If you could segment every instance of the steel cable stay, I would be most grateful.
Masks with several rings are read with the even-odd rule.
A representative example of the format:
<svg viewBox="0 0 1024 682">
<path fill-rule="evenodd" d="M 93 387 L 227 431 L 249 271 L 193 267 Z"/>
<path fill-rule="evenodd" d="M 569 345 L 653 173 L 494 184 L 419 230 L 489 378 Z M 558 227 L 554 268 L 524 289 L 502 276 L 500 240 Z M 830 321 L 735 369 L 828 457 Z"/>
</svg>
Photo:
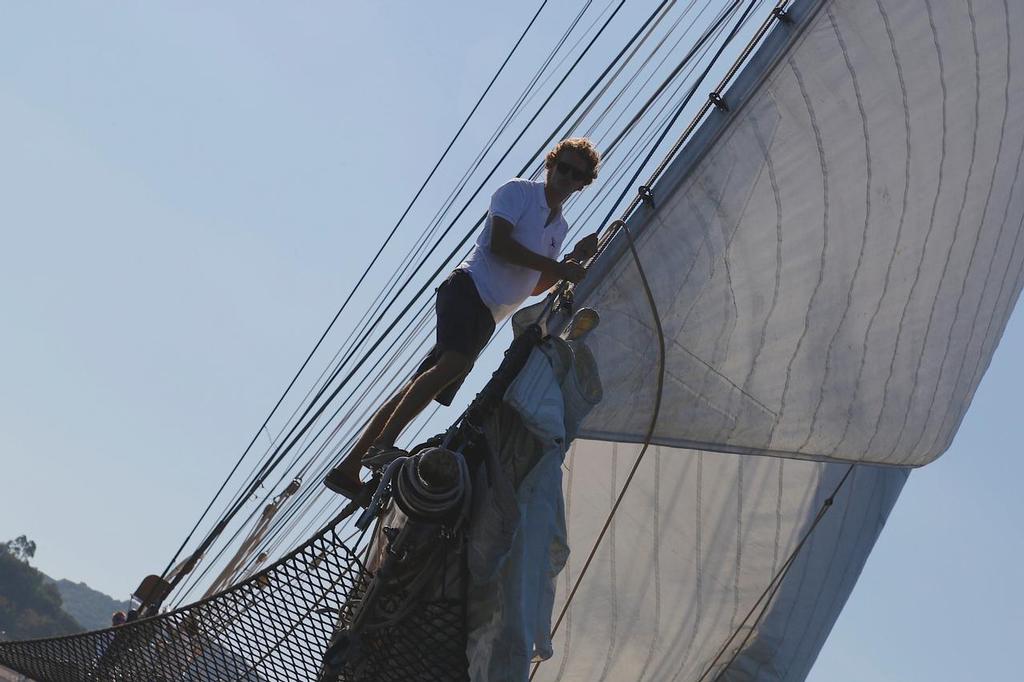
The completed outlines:
<svg viewBox="0 0 1024 682">
<path fill-rule="evenodd" d="M 682 115 L 700 86 L 706 79 L 726 47 L 730 44 L 749 17 L 759 0 L 751 0 L 745 12 L 705 68 L 699 78 L 695 81 L 681 104 L 677 107 L 676 111 L 642 166 L 638 169 L 602 222 L 607 225 L 616 209 L 630 191 L 643 168 L 663 141 L 672 125 Z M 683 144 L 713 105 L 709 102 L 705 102 L 685 130 L 681 133 L 655 169 L 645 187 L 652 187 L 655 179 L 661 175 L 671 158 L 675 156 Z M 764 22 L 738 58 L 742 61 L 753 47 L 763 36 L 773 19 L 770 18 Z M 629 216 L 644 200 L 643 195 L 638 192 L 622 215 Z M 720 92 L 735 73 L 739 62 L 735 62 L 715 90 Z M 602 239 L 597 256 L 601 254 L 614 235 L 614 230 L 608 230 Z M 734 0 L 732 7 L 738 7 L 739 0 Z M 780 0 L 778 7 L 783 5 L 789 0 Z"/>
<path fill-rule="evenodd" d="M 194 574 L 186 583 L 187 587 L 183 587 L 177 603 L 181 603 L 181 597 L 195 587 L 217 562 L 221 557 L 230 547 L 253 518 L 259 514 L 263 507 L 284 481 L 284 477 L 269 489 L 260 503 L 256 508 L 239 527 L 228 541 L 218 552 L 215 556 L 205 563 L 204 568 L 198 574 Z M 372 385 L 367 385 L 366 390 L 372 389 Z M 387 370 L 386 366 L 380 370 L 383 372 Z M 342 410 L 344 406 L 338 408 Z"/>
<path fill-rule="evenodd" d="M 387 288 L 378 292 L 374 300 L 366 309 L 371 310 L 379 306 L 382 301 L 393 296 L 396 284 L 407 271 L 410 263 L 414 262 L 422 247 L 436 231 L 438 225 L 470 178 L 500 136 L 521 108 L 523 99 L 534 89 L 535 83 L 567 38 L 591 3 L 588 1 L 560 40 L 520 95 L 518 99 L 492 134 L 455 188 L 449 194 L 442 206 L 428 223 L 428 228 L 422 231 L 404 257 L 397 277 L 392 279 Z M 342 349 L 364 336 L 370 318 L 364 316 L 356 329 L 350 332 L 348 339 L 342 345 Z M 344 351 L 338 351 L 332 360 L 332 364 Z M 320 379 L 328 373 L 325 369 L 321 374 Z"/>
<path fill-rule="evenodd" d="M 296 507 L 293 507 L 294 510 Z M 678 69 L 677 72 L 678 74 Z M 649 102 L 648 103 L 649 105 Z"/>
<path fill-rule="evenodd" d="M 290 510 L 294 512 L 298 510 L 303 509 L 303 504 L 301 501 L 297 501 L 297 502 L 290 506 Z M 578 227 L 575 227 L 570 235 L 578 234 L 582 227 L 585 222 L 581 221 L 575 221 Z M 330 466 L 331 461 L 327 461 L 318 475 L 318 476 L 325 473 Z M 628 166 L 628 161 L 627 164 L 620 168 L 616 169 L 616 173 L 624 171 Z M 596 198 L 591 200 L 590 204 L 596 204 Z M 421 345 L 421 349 L 426 345 L 425 343 Z M 506 327 L 502 324 L 502 328 Z M 498 337 L 496 333 L 495 338 Z M 348 441 L 350 444 L 351 440 Z M 266 551 L 265 549 L 261 551 Z M 591 209 L 591 213 L 593 212 Z"/>
<path fill-rule="evenodd" d="M 615 167 L 611 174 L 612 181 L 608 180 L 606 161 L 614 156 L 614 151 L 629 133 L 633 131 L 658 98 L 662 96 L 673 79 L 681 73 L 688 73 L 682 67 L 689 66 L 689 72 L 693 71 L 712 43 L 708 42 L 723 30 L 725 20 L 732 16 L 738 6 L 738 2 L 734 2 L 732 8 L 723 10 L 679 64 L 638 111 L 610 144 L 600 146 L 604 150 L 602 166 L 605 171 L 605 189 L 601 196 L 609 193 L 609 189 L 618 184 L 613 180 L 632 167 L 632 159 L 639 158 L 639 153 L 633 153 L 639 144 L 647 144 L 657 136 L 641 136 L 636 140 L 627 155 L 628 161 Z M 673 94 L 661 107 L 655 117 L 663 120 L 652 125 L 656 128 L 662 128 L 666 123 L 666 118 L 662 116 L 680 89 L 688 82 L 684 79 L 676 88 Z M 588 222 L 593 213 L 592 209 L 578 222 Z M 566 134 L 572 134 L 572 130 L 582 122 L 579 118 Z M 701 81 L 699 81 L 691 87 L 690 99 Z M 594 207 L 600 205 L 593 201 L 589 201 L 587 206 Z M 534 178 L 544 166 L 540 165 L 534 172 Z M 627 185 L 625 191 L 629 191 L 631 185 Z M 630 100 L 634 101 L 639 92 Z"/>
<path fill-rule="evenodd" d="M 394 369 L 403 355 L 410 355 L 398 371 L 407 376 L 413 371 L 408 366 L 415 358 L 406 351 L 412 346 L 420 347 L 426 342 L 426 338 L 421 339 L 429 321 L 429 315 L 420 314 L 417 321 L 409 329 L 407 334 L 395 337 L 400 343 L 396 349 L 393 345 L 384 355 L 382 364 L 378 362 L 376 374 L 360 385 L 361 393 L 353 392 L 344 398 L 333 415 L 325 421 L 318 433 L 310 437 L 306 444 L 302 445 L 291 463 L 279 477 L 271 489 L 281 485 L 289 478 L 297 476 L 305 478 L 316 459 L 325 452 L 333 439 L 350 420 L 356 410 L 363 409 L 357 425 L 361 424 L 369 410 L 382 396 L 387 394 L 389 383 L 384 383 L 384 375 L 394 374 Z M 293 473 L 296 466 L 317 442 L 321 442 L 312 456 Z M 380 390 L 375 398 L 369 399 L 369 393 L 382 384 L 384 388 Z M 325 438 L 323 435 L 330 423 L 336 423 L 334 428 Z M 338 420 L 338 416 L 347 406 L 349 411 Z"/>
<path fill-rule="evenodd" d="M 599 102 L 603 101 L 607 92 L 618 79 L 640 50 L 655 33 L 662 22 L 668 15 L 676 4 L 676 0 L 672 0 L 662 8 L 655 21 L 648 26 L 642 38 L 633 45 L 626 57 L 622 59 L 614 73 L 609 76 L 602 87 L 594 93 L 589 105 L 579 112 L 576 122 L 569 127 L 574 130 L 581 121 L 585 119 Z M 685 8 L 667 34 L 686 16 L 689 8 Z M 603 107 L 605 113 L 615 106 L 617 100 L 614 98 Z M 636 74 L 626 83 L 631 83 Z M 642 63 L 640 69 L 644 68 Z"/>
<path fill-rule="evenodd" d="M 419 197 L 486 96 L 547 4 L 548 0 L 543 0 L 539 7 L 464 121 L 419 189 L 360 278 L 350 292 L 336 314 L 310 352 L 292 379 L 271 411 L 221 485 L 217 492 L 162 573 L 161 577 L 165 576 L 174 565 L 183 550 L 243 460 L 284 399 L 287 394 L 318 349 L 377 259 L 390 241 L 412 206 Z"/>
<path fill-rule="evenodd" d="M 640 77 L 647 66 L 669 38 L 676 33 L 683 20 L 688 17 L 698 0 L 691 0 L 664 34 L 651 49 L 638 68 L 635 69 L 633 74 L 604 108 L 602 112 L 591 124 L 584 136 L 589 137 L 596 135 L 597 129 L 607 116 L 612 112 L 619 101 L 632 87 Z M 664 53 L 658 66 L 663 64 L 700 18 L 709 6 L 705 4 L 697 14 L 691 18 L 689 25 L 678 37 L 672 47 Z M 657 66 L 647 77 L 642 85 L 636 89 L 633 96 L 613 121 L 609 128 L 613 128 L 623 114 L 659 70 Z M 598 97 L 603 96 L 610 87 L 610 83 Z"/>
<path fill-rule="evenodd" d="M 293 537 L 307 537 L 317 529 L 336 513 L 339 504 L 334 494 L 330 492 L 330 499 L 320 505 L 319 509 L 311 509 L 312 505 L 319 501 L 321 497 L 328 492 L 325 488 L 318 487 L 302 511 L 302 515 L 296 515 L 288 521 L 288 526 L 280 530 L 274 539 L 268 538 L 268 545 L 260 551 L 265 552 L 270 556 L 276 556 L 283 543 Z M 440 409 L 440 405 L 435 405 L 430 413 L 410 439 L 415 442 L 420 436 L 433 417 Z M 297 530 L 298 524 L 306 517 L 311 518 L 301 530 Z"/>
<path fill-rule="evenodd" d="M 287 476 L 282 476 L 275 485 L 270 488 L 256 507 L 238 527 L 229 539 L 211 559 L 205 562 L 203 569 L 189 578 L 179 592 L 179 596 L 175 602 L 176 605 L 182 603 L 185 596 L 194 589 L 211 570 L 239 537 L 252 520 L 261 513 L 263 507 L 284 481 Z M 289 505 L 289 509 L 297 509 L 301 498 Z M 402 339 L 397 337 L 393 342 L 392 347 Z M 387 369 L 387 365 L 379 371 L 383 374 Z M 364 406 L 364 415 L 371 408 Z M 407 338 L 405 343 L 411 342 L 414 337 Z M 372 388 L 372 384 L 366 386 L 367 392 Z M 344 404 L 338 407 L 338 411 L 344 408 Z M 311 488 L 306 488 L 306 495 Z M 365 405 L 371 405 L 367 401 Z"/>
<path fill-rule="evenodd" d="M 437 212 L 439 213 L 435 215 L 435 220 L 436 220 L 438 216 L 443 214 L 447 209 L 451 207 L 452 203 L 451 199 L 454 199 L 456 193 L 453 193 L 453 195 L 450 195 L 450 200 L 447 204 L 445 208 Z M 465 180 L 469 177 L 469 173 L 467 171 L 467 174 L 463 176 L 463 181 L 461 184 L 460 189 L 461 191 L 461 187 L 465 186 Z M 405 264 L 401 272 L 403 275 L 408 269 L 408 262 L 406 266 Z M 482 157 L 482 155 L 477 158 L 477 162 L 474 162 L 477 165 L 473 168 L 475 169 L 476 166 L 478 166 L 478 162 Z M 531 174 L 536 178 L 536 177 L 540 170 L 538 170 Z M 416 246 L 415 246 L 413 251 L 415 251 L 419 248 L 419 244 L 418 242 Z M 435 232 L 431 231 L 431 236 L 433 232 L 434 233 Z M 645 38 L 642 40 L 646 40 L 646 36 Z M 591 108 L 588 108 L 588 112 L 589 110 Z"/>
<path fill-rule="evenodd" d="M 512 119 L 519 109 L 523 100 L 529 95 L 537 80 L 547 67 L 553 57 L 561 48 L 564 44 L 567 38 L 573 31 L 584 14 L 591 4 L 591 0 L 587 2 L 576 16 L 566 31 L 556 44 L 552 51 L 526 87 L 516 103 L 506 116 L 502 123 L 499 124 L 492 136 L 490 141 L 485 145 L 483 149 L 478 155 L 478 159 L 474 168 L 479 165 L 479 161 L 493 145 L 494 142 Z M 422 233 L 416 243 L 410 250 L 406 258 L 411 258 L 415 253 L 420 243 L 425 240 Z M 383 292 L 379 292 L 374 302 L 370 307 L 371 309 L 376 305 L 387 295 Z M 342 344 L 343 349 L 349 342 L 359 338 L 359 332 L 354 333 L 350 332 L 349 340 Z M 279 431 L 278 438 L 290 422 L 301 407 L 300 403 L 300 407 L 295 410 L 284 428 Z M 450 196 L 451 201 L 453 201 L 459 190 L 455 190 Z M 326 368 L 325 370 L 321 372 L 320 378 L 315 383 L 319 382 L 327 372 Z M 307 393 L 303 403 L 314 390 L 312 387 Z M 464 179 L 469 177 L 472 169 L 464 175 Z M 263 461 L 262 460 L 252 472 L 256 472 Z M 436 215 L 434 221 L 439 220 L 438 217 L 443 211 Z M 341 351 L 335 354 L 335 360 L 341 353 Z M 268 450 L 268 456 L 273 445 Z M 427 231 L 423 234 L 428 234 L 431 232 Z M 406 215 L 403 212 L 403 217 Z M 406 213 L 409 212 L 407 208 Z"/>
<path fill-rule="evenodd" d="M 374 400 L 366 400 L 365 390 L 364 395 L 358 398 L 356 406 L 350 408 L 350 413 L 359 406 L 362 406 L 363 412 L 356 424 L 361 428 L 367 417 L 368 410 L 376 405 L 387 392 L 379 393 Z M 288 511 L 294 515 L 295 512 L 308 513 L 308 509 L 305 502 L 301 499 L 298 499 L 290 506 Z M 407 359 L 399 375 L 407 379 L 413 373 L 409 365 L 414 360 L 420 359 L 414 355 Z M 318 485 L 310 488 L 306 488 L 304 492 L 305 497 L 317 497 L 324 491 Z M 325 464 L 323 469 L 313 475 L 313 480 L 319 480 L 326 471 L 334 457 Z M 351 429 L 343 440 L 347 447 L 354 441 L 355 433 Z M 393 353 L 389 354 L 389 364 L 393 363 L 397 357 L 401 354 L 401 348 Z M 420 326 L 430 319 L 427 315 L 421 316 Z M 267 551 L 266 547 L 261 547 L 253 553 L 255 554 Z M 405 346 L 415 337 L 415 334 L 406 340 Z M 421 347 L 426 344 L 426 340 L 422 340 L 417 345 Z M 337 504 L 332 506 L 331 514 L 335 513 Z M 312 465 L 312 461 L 305 466 L 306 470 Z M 378 378 L 386 370 L 382 369 L 378 374 Z M 271 542 L 269 536 L 265 542 Z M 343 419 L 342 424 L 343 425 L 347 419 Z M 425 422 L 420 428 L 424 428 Z M 287 477 L 282 477 L 282 481 Z"/>
<path fill-rule="evenodd" d="M 579 23 L 579 19 L 583 14 L 583 13 L 590 4 L 590 2 L 588 2 L 586 6 L 584 8 L 573 21 L 572 26 L 571 24 L 570 28 L 559 42 L 559 45 L 556 45 L 555 49 L 553 50 L 552 54 L 557 53 L 558 50 L 560 46 L 560 44 L 564 42 L 566 36 L 570 33 L 572 28 Z M 503 128 L 504 127 L 500 126 L 497 134 L 495 135 L 499 134 Z M 244 486 L 243 485 L 242 491 L 246 491 L 244 490 L 248 488 L 248 485 Z M 528 85 L 527 88 L 524 92 L 524 93 L 523 97 L 528 91 Z M 516 110 L 513 108 L 512 114 L 514 114 Z M 543 68 L 545 67 L 542 67 L 542 72 L 538 72 L 543 74 Z M 236 500 L 241 499 L 241 491 L 240 494 L 240 498 L 236 498 L 238 499 Z M 262 471 L 262 468 L 259 468 L 258 471 Z M 534 80 L 536 83 L 536 76 Z M 549 62 L 550 60 L 550 56 L 548 60 Z M 257 475 L 258 476 L 254 476 L 254 478 L 259 476 Z M 563 81 L 564 83 L 564 78 Z M 333 376 L 332 379 L 334 378 Z"/>
<path fill-rule="evenodd" d="M 659 98 L 674 79 L 685 69 L 689 68 L 691 74 L 696 68 L 700 58 L 713 43 L 712 41 L 723 29 L 725 23 L 737 10 L 740 4 L 740 0 L 734 0 L 730 6 L 722 11 L 688 51 L 669 75 L 665 77 L 659 86 L 633 117 L 637 119 Z M 614 149 L 621 141 L 624 134 L 620 133 L 609 145 L 609 149 Z M 623 131 L 631 130 L 637 121 L 631 121 L 631 123 L 624 127 Z M 699 81 L 692 85 L 695 90 L 703 80 L 703 76 Z M 638 91 L 634 97 L 639 96 Z"/>
<path fill-rule="evenodd" d="M 579 16 L 581 16 L 582 14 L 582 10 L 580 14 L 580 15 L 578 15 L 576 21 L 578 21 Z M 557 52 L 558 48 L 556 45 L 555 52 Z M 575 22 L 574 20 L 574 24 L 575 26 Z M 500 133 L 500 129 L 499 127 L 499 131 Z M 571 32 L 571 27 L 570 30 Z M 589 6 L 589 3 L 588 4 Z M 567 33 L 568 35 L 568 32 Z M 563 39 L 564 41 L 564 38 Z M 553 53 L 554 55 L 554 52 Z M 527 91 L 528 93 L 528 90 Z M 514 114 L 514 111 L 513 112 Z"/>
<path fill-rule="evenodd" d="M 186 583 L 187 587 L 179 596 L 177 603 L 181 603 L 184 594 L 192 590 L 211 569 L 238 537 L 244 528 L 258 515 L 265 504 L 285 480 L 296 475 L 290 471 L 283 475 L 276 484 L 269 488 L 260 502 L 216 555 L 208 561 L 201 572 Z M 417 337 L 415 333 L 404 337 L 395 337 L 390 348 L 385 352 L 385 366 L 379 369 L 378 377 L 385 373 L 401 354 L 403 348 L 408 346 Z M 343 410 L 351 399 L 358 398 L 356 405 L 351 408 L 350 412 L 362 405 L 363 413 L 358 424 L 362 424 L 368 412 L 374 405 L 373 401 L 365 400 L 366 394 L 378 381 L 365 385 L 362 396 L 349 395 L 334 413 L 333 418 L 337 417 L 338 413 Z M 429 320 L 426 301 L 418 316 L 420 320 L 419 327 Z M 303 503 L 300 498 L 289 505 L 289 510 L 301 509 Z M 326 472 L 326 468 L 322 471 L 313 476 L 318 480 Z M 347 437 L 349 442 L 355 442 L 351 430 Z M 405 361 L 406 366 L 415 359 L 414 355 Z M 308 495 L 311 489 L 307 488 L 299 495 Z M 381 400 L 384 392 L 379 392 L 375 400 Z M 422 340 L 417 347 L 422 348 L 426 341 Z M 399 342 L 403 343 L 397 350 L 393 347 Z M 411 369 L 406 372 L 411 374 Z"/>
<path fill-rule="evenodd" d="M 429 342 L 429 335 L 434 331 L 428 328 L 429 317 L 425 309 L 407 335 L 395 337 L 402 342 L 398 348 L 388 351 L 375 376 L 361 386 L 361 393 L 352 392 L 343 399 L 333 415 L 326 420 L 320 431 L 308 446 L 293 461 L 293 466 L 306 454 L 314 442 L 320 442 L 316 452 L 299 468 L 298 475 L 305 477 L 318 459 L 327 451 L 331 462 L 337 456 L 337 452 L 328 452 L 331 443 L 346 425 L 348 429 L 341 442 L 346 445 L 354 441 L 358 428 L 362 428 L 369 416 L 370 411 L 392 391 L 390 379 L 385 380 L 385 374 L 406 379 L 413 374 L 412 363 L 418 360 L 417 354 L 407 352 L 412 347 L 419 349 Z M 290 469 L 278 478 L 277 487 L 293 475 Z M 331 423 L 336 423 L 334 428 L 326 437 L 320 438 Z M 314 472 L 313 480 L 318 482 L 326 470 Z M 347 408 L 348 412 L 339 418 L 339 413 Z M 360 413 L 353 423 L 357 409 Z M 371 397 L 370 393 L 375 390 L 376 394 Z M 399 360 L 406 355 L 405 361 Z"/>
<path fill-rule="evenodd" d="M 565 52 L 551 70 L 546 75 L 540 74 L 543 75 L 543 79 L 539 81 L 538 87 L 527 96 L 523 102 L 524 108 L 535 101 L 538 96 L 539 91 L 543 89 L 559 70 L 570 58 L 575 51 L 584 41 L 591 31 L 602 22 L 602 18 L 615 4 L 618 0 L 609 0 L 608 4 L 601 11 L 575 41 Z"/>
<path fill-rule="evenodd" d="M 621 73 L 621 68 L 616 73 L 594 98 L 594 100 L 578 114 L 574 122 L 562 133 L 562 137 L 573 136 L 604 93 L 608 91 L 609 87 Z M 613 100 L 606 105 L 594 124 L 587 130 L 580 134 L 592 138 L 596 129 L 596 122 L 602 121 L 613 109 L 615 104 L 624 92 L 634 83 L 645 65 L 649 60 L 649 56 L 637 71 L 627 81 Z M 619 138 L 631 131 L 641 119 L 658 95 L 651 97 L 649 102 L 635 114 L 632 121 L 619 133 Z M 606 145 L 600 137 L 601 141 L 600 147 L 602 151 L 602 168 L 607 169 L 607 160 L 613 157 L 614 148 L 618 144 L 618 140 Z M 659 41 L 659 45 L 677 28 L 682 19 L 686 17 L 694 3 L 692 2 L 683 11 L 673 24 L 668 33 Z M 703 12 L 702 9 L 675 43 L 678 44 L 684 38 L 686 33 L 695 23 Z M 539 164 L 533 173 L 534 178 L 543 170 L 543 164 Z M 691 50 L 691 54 L 684 58 L 684 63 L 688 63 L 692 58 L 696 50 Z M 644 42 L 652 36 L 649 30 L 642 40 Z M 630 59 L 636 54 L 635 48 L 629 58 Z M 646 84 L 654 74 L 653 72 L 644 83 Z M 629 101 L 634 101 L 640 90 Z M 622 116 L 621 111 L 616 120 Z"/>
<path fill-rule="evenodd" d="M 680 90 L 689 83 L 685 79 L 677 85 L 670 97 L 663 102 L 654 116 L 655 120 L 649 127 L 659 134 L 648 136 L 641 134 L 635 139 L 626 154 L 626 161 L 615 168 L 606 184 L 610 190 L 621 185 L 626 193 L 631 189 L 633 180 L 622 184 L 622 179 L 629 170 L 637 167 L 635 161 L 644 155 L 646 148 L 654 146 L 657 140 L 664 138 L 658 131 L 663 131 L 672 123 L 672 116 L 668 109 L 677 110 L 687 106 L 696 88 L 691 84 L 690 92 L 680 104 L 675 104 L 675 98 Z M 641 117 L 635 115 L 627 127 L 618 134 L 609 148 L 613 154 L 619 144 L 626 140 L 628 133 L 633 132 Z M 587 206 L 579 222 L 589 223 L 596 212 L 604 203 L 591 200 Z M 696 68 L 699 61 L 711 45 L 705 41 L 701 51 L 687 55 L 687 58 L 692 59 L 691 70 Z M 644 105 L 641 113 L 645 113 L 656 100 L 653 96 Z M 665 92 L 665 87 L 659 87 L 659 96 Z M 683 73 L 679 69 L 674 74 Z M 718 31 L 722 30 L 719 22 Z M 606 216 L 605 223 L 610 218 Z"/>
<path fill-rule="evenodd" d="M 273 458 L 261 471 L 257 478 L 245 493 L 239 497 L 239 502 L 230 507 L 222 519 L 193 554 L 193 557 L 201 556 L 239 510 L 244 502 L 278 464 L 310 427 L 308 424 L 297 430 L 293 427 L 285 437 L 291 441 L 283 447 L 278 447 Z M 606 68 L 599 79 L 592 85 L 573 109 L 555 129 L 557 131 L 570 118 L 609 71 L 668 1 L 664 0 L 660 4 Z M 372 345 L 346 377 L 327 399 L 328 403 L 334 399 L 362 366 L 370 355 L 379 347 L 384 337 L 390 333 L 411 307 L 411 303 L 406 305 L 382 334 Z M 556 88 L 561 86 L 600 36 L 626 1 L 622 0 L 613 13 L 587 46 L 587 50 L 577 58 L 570 70 L 563 77 Z M 552 92 L 534 115 L 499 161 L 499 165 L 510 154 L 512 149 L 524 135 L 526 131 L 553 96 Z M 435 270 L 428 280 L 413 297 L 415 301 L 443 269 L 443 266 Z M 481 218 L 456 246 L 453 253 L 462 248 L 482 221 Z M 467 204 L 445 230 L 444 238 L 465 211 L 469 204 Z M 532 156 L 536 157 L 544 151 L 556 133 L 552 133 L 537 152 Z M 483 185 L 496 172 L 497 166 L 487 176 L 476 191 L 470 201 L 478 194 Z M 324 411 L 327 405 L 321 405 L 311 417 L 315 421 Z M 393 300 L 378 317 L 375 326 L 383 318 L 394 303 Z M 311 404 L 304 412 L 300 420 L 305 419 L 313 408 Z M 181 577 L 179 573 L 171 582 L 173 588 Z M 324 391 L 320 391 L 315 399 L 319 400 Z M 432 249 L 433 252 L 440 243 L 440 239 Z M 454 255 L 449 253 L 448 260 Z"/>
</svg>

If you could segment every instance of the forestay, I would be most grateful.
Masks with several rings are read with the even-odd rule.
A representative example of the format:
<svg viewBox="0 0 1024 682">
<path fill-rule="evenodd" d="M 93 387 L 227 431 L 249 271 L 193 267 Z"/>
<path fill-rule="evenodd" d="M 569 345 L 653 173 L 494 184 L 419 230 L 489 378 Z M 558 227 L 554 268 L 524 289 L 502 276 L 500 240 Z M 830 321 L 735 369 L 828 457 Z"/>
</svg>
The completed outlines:
<svg viewBox="0 0 1024 682">
<path fill-rule="evenodd" d="M 655 294 L 668 346 L 665 386 L 654 442 L 666 446 L 919 467 L 947 449 L 986 368 L 1021 288 L 1023 195 L 1018 181 L 1024 143 L 1024 5 L 1003 0 L 809 0 L 790 7 L 791 24 L 779 24 L 725 98 L 730 111 L 716 111 L 654 188 L 655 207 L 645 206 L 631 220 L 642 264 Z M 577 300 L 600 311 L 603 323 L 589 340 L 601 369 L 606 398 L 582 425 L 585 437 L 614 442 L 641 442 L 651 419 L 659 351 L 650 309 L 641 293 L 635 261 L 617 238 L 578 291 Z"/>
</svg>

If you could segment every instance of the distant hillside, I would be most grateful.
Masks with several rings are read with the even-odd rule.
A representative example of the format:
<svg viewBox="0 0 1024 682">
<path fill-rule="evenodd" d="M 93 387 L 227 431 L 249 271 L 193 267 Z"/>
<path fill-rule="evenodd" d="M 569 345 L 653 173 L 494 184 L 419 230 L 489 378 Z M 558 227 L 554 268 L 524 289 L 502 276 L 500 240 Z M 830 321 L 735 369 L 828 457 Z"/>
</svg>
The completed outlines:
<svg viewBox="0 0 1024 682">
<path fill-rule="evenodd" d="M 111 616 L 116 611 L 128 611 L 130 604 L 126 601 L 118 601 L 101 592 L 93 589 L 84 583 L 75 583 L 65 579 L 55 581 L 47 578 L 57 588 L 63 603 L 63 609 L 87 630 L 93 630 L 111 627 Z"/>
<path fill-rule="evenodd" d="M 32 639 L 81 632 L 82 626 L 62 609 L 61 597 L 57 589 L 46 576 L 10 551 L 6 545 L 0 545 L 0 630 L 10 639 Z"/>
</svg>

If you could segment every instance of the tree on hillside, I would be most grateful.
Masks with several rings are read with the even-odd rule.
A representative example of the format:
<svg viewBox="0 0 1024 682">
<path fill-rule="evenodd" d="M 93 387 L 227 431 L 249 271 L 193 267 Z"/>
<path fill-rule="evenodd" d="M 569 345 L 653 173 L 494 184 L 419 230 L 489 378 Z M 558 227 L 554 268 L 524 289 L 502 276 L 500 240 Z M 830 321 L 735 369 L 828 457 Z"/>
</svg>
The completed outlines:
<svg viewBox="0 0 1024 682">
<path fill-rule="evenodd" d="M 62 609 L 60 595 L 54 586 L 47 583 L 43 574 L 27 563 L 34 554 L 37 546 L 23 535 L 14 540 L 0 544 L 0 631 L 6 631 L 8 637 L 13 640 L 45 637 L 82 632 L 81 626 Z"/>
<path fill-rule="evenodd" d="M 2 545 L 0 545 L 0 549 L 4 550 L 12 554 L 16 558 L 23 561 L 28 561 L 28 559 L 33 558 L 37 547 L 35 542 L 28 539 L 26 535 L 22 535 L 12 540 L 8 541 Z"/>
</svg>

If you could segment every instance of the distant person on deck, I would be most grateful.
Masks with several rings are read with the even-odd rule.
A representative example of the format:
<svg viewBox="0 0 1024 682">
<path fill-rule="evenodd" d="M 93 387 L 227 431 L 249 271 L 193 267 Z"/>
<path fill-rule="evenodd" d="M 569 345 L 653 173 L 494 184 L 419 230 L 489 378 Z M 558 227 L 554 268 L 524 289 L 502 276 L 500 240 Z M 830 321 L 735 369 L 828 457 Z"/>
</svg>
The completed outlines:
<svg viewBox="0 0 1024 682">
<path fill-rule="evenodd" d="M 325 477 L 325 486 L 354 500 L 363 488 L 359 478 L 362 457 L 405 453 L 393 446 L 400 433 L 433 399 L 447 407 L 495 329 L 496 324 L 515 311 L 528 296 L 541 294 L 561 279 L 579 283 L 586 273 L 579 262 L 595 255 L 598 242 L 596 233 L 583 238 L 563 260 L 556 260 L 569 227 L 561 212 L 564 201 L 596 179 L 600 158 L 592 143 L 584 138 L 570 138 L 559 143 L 545 157 L 545 182 L 514 179 L 500 186 L 492 197 L 485 225 L 471 253 L 436 290 L 436 343 L 410 380 L 378 410 L 349 454 Z"/>
</svg>

